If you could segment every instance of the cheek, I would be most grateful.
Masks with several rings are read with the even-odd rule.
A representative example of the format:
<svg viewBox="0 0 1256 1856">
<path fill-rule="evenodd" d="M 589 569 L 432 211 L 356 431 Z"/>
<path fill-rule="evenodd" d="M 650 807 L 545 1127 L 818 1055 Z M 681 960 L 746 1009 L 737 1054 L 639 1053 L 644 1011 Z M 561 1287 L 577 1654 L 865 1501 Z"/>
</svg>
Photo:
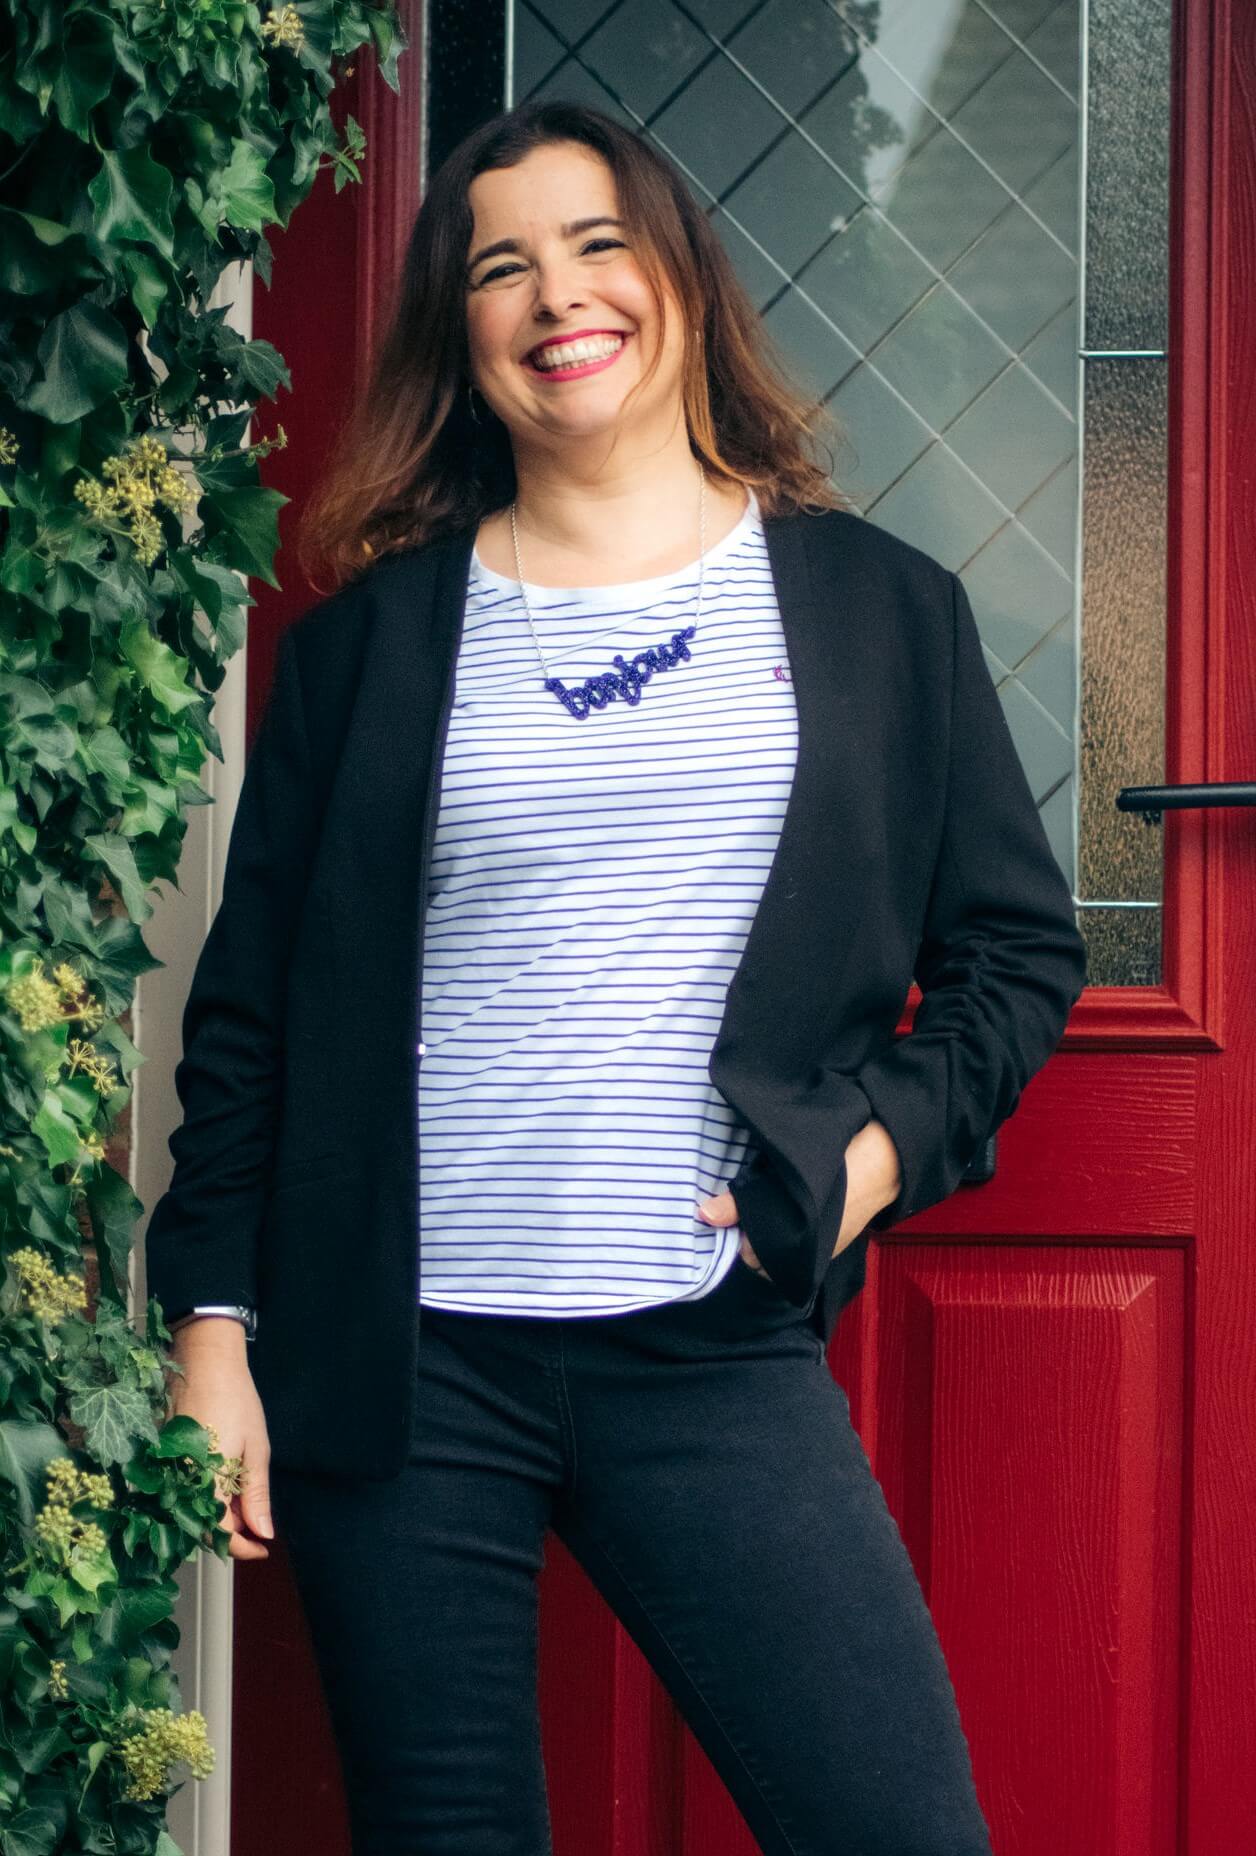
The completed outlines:
<svg viewBox="0 0 1256 1856">
<path fill-rule="evenodd" d="M 657 352 L 657 364 L 654 376 L 654 392 L 666 394 L 674 391 L 683 369 L 683 334 L 677 311 L 669 306 L 665 322 L 653 316 L 647 337 L 642 349 L 642 366 Z"/>
<path fill-rule="evenodd" d="M 625 269 L 615 296 L 619 304 L 647 337 L 656 339 L 660 328 L 658 312 L 644 275 L 634 265 Z"/>
<path fill-rule="evenodd" d="M 515 319 L 506 305 L 499 302 L 475 302 L 468 306 L 466 322 L 468 350 L 473 365 L 482 368 L 499 367 L 512 352 Z"/>
<path fill-rule="evenodd" d="M 643 357 L 653 352 L 656 345 L 662 344 L 661 364 L 666 372 L 670 360 L 675 365 L 684 349 L 680 307 L 671 297 L 665 297 L 662 314 L 657 310 L 644 276 L 638 273 L 632 281 L 631 294 L 626 290 L 622 299 L 624 308 L 637 324 L 643 338 L 642 347 Z"/>
</svg>

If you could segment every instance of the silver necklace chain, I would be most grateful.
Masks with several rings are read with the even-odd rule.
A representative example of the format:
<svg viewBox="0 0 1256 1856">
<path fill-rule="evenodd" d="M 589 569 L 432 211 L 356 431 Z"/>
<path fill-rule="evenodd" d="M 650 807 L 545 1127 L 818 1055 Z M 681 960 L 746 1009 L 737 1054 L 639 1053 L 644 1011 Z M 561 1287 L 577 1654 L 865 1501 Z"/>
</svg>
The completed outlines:
<svg viewBox="0 0 1256 1856">
<path fill-rule="evenodd" d="M 516 505 L 513 500 L 510 509 L 512 536 L 517 574 L 525 611 L 537 653 L 548 683 L 552 676 L 541 647 L 529 601 L 521 562 L 516 523 Z M 705 548 L 705 473 L 699 465 L 700 488 L 699 493 L 699 574 L 696 606 L 693 624 L 694 631 L 701 613 Z"/>
</svg>

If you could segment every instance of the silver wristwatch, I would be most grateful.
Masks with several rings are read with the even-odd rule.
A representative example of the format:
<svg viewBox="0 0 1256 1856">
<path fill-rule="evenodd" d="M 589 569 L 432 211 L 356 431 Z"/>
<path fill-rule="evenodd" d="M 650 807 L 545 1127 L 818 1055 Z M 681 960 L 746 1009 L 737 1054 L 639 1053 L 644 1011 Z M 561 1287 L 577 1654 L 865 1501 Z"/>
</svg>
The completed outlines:
<svg viewBox="0 0 1256 1856">
<path fill-rule="evenodd" d="M 256 1339 L 256 1312 L 251 1306 L 239 1304 L 235 1305 L 198 1305 L 189 1310 L 167 1325 L 172 1335 L 195 1318 L 202 1315 L 219 1315 L 231 1317 L 241 1322 L 245 1329 L 247 1342 Z"/>
</svg>

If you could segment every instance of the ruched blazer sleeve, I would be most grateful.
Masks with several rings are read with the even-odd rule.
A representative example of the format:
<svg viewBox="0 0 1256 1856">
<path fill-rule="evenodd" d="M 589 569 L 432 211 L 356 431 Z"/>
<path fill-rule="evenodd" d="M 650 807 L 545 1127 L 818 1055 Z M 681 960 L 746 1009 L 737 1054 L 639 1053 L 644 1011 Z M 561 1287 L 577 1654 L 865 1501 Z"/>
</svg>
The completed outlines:
<svg viewBox="0 0 1256 1856">
<path fill-rule="evenodd" d="M 798 695 L 801 740 L 798 807 L 791 806 L 743 973 L 734 978 L 727 1028 L 717 1041 L 711 1075 L 759 1137 L 730 1185 L 743 1229 L 769 1273 L 799 1306 L 818 1304 L 815 1324 L 826 1336 L 864 1280 L 868 1239 L 947 1197 L 1058 1044 L 1086 980 L 1086 956 L 1069 885 L 1054 855 L 986 662 L 969 598 L 957 574 L 862 518 L 840 513 L 768 527 Z M 835 1258 L 848 1190 L 844 1148 L 874 1117 L 885 1126 L 900 1156 L 901 1190 Z M 895 1035 L 912 976 L 922 992 L 908 1035 Z"/>
<path fill-rule="evenodd" d="M 942 1200 L 954 1189 L 976 1152 L 1016 1107 L 1024 1087 L 1055 1049 L 1085 982 L 1085 945 L 1077 928 L 1071 891 L 1052 852 L 986 662 L 967 593 L 958 576 L 951 574 L 953 640 L 948 762 L 941 834 L 914 974 L 921 993 L 910 1034 L 863 1062 L 855 1075 L 875 1117 L 888 1129 L 900 1156 L 903 1182 L 897 1198 L 870 1222 L 880 1231 Z"/>
</svg>

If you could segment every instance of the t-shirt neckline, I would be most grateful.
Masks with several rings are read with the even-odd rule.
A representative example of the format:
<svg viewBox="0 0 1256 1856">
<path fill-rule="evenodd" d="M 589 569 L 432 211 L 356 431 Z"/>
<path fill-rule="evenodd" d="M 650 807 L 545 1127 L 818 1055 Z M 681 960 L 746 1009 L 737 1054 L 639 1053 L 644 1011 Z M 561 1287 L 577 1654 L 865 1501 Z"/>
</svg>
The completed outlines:
<svg viewBox="0 0 1256 1856">
<path fill-rule="evenodd" d="M 535 601 L 559 603 L 601 602 L 608 598 L 650 599 L 697 574 L 698 562 L 696 557 L 682 567 L 660 575 L 616 583 L 605 583 L 589 586 L 557 587 L 527 582 L 530 597 Z M 748 502 L 745 510 L 727 534 L 706 550 L 704 572 L 717 564 L 741 542 L 760 522 L 760 506 L 753 487 L 746 485 Z M 501 592 L 520 594 L 520 583 L 516 578 L 500 574 L 486 565 L 479 557 L 478 544 L 473 546 L 470 565 L 472 578 Z"/>
</svg>

